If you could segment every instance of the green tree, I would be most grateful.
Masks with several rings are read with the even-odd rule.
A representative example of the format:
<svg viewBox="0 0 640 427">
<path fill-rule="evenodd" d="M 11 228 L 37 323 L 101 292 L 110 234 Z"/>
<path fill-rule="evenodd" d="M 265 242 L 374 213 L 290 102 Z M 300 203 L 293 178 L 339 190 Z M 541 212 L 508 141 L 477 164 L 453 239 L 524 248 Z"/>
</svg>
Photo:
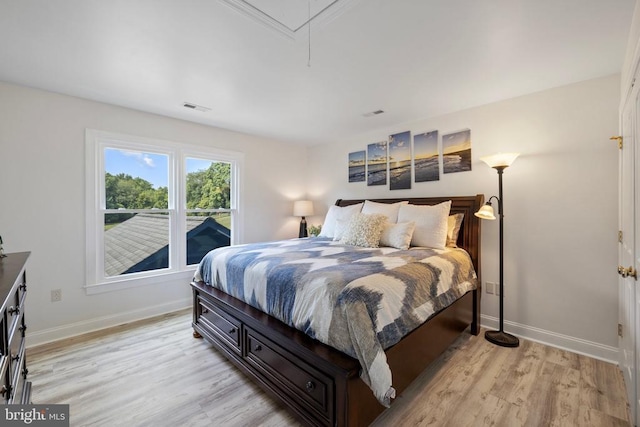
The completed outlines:
<svg viewBox="0 0 640 427">
<path fill-rule="evenodd" d="M 106 209 L 150 209 L 155 208 L 164 209 L 168 208 L 168 191 L 167 187 L 161 187 L 155 190 L 151 183 L 139 177 L 135 178 L 127 174 L 122 173 L 114 175 L 107 172 L 105 175 L 105 185 Z M 122 214 L 108 214 L 105 218 L 105 223 L 118 223 L 130 218 L 132 214 L 124 213 Z"/>
<path fill-rule="evenodd" d="M 161 187 L 155 190 L 151 183 L 139 177 L 135 178 L 127 174 L 122 173 L 114 175 L 107 172 L 105 175 L 106 209 L 150 209 L 155 208 L 166 209 L 168 206 L 168 191 L 166 187 Z"/>
<path fill-rule="evenodd" d="M 230 194 L 231 166 L 229 163 L 217 162 L 213 162 L 208 169 L 194 172 L 188 174 L 186 186 L 187 204 L 187 209 L 194 209 L 199 208 L 203 209 L 230 208 Z"/>
<path fill-rule="evenodd" d="M 122 173 L 114 175 L 107 172 L 105 175 L 106 209 L 168 209 L 168 187 L 162 187 L 155 189 L 151 183 L 141 178 Z M 205 209 L 230 208 L 230 191 L 231 167 L 229 163 L 213 162 L 209 168 L 188 174 L 186 186 L 187 208 L 192 209 L 200 208 Z M 132 214 L 107 214 L 105 223 L 118 223 L 130 218 Z"/>
</svg>

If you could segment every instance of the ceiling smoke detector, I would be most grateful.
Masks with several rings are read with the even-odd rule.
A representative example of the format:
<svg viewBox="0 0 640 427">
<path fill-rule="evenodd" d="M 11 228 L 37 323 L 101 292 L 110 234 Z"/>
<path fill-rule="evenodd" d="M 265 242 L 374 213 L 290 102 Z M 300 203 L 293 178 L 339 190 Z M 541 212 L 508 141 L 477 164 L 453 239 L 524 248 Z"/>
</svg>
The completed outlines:
<svg viewBox="0 0 640 427">
<path fill-rule="evenodd" d="M 183 105 L 183 107 L 190 109 L 197 110 L 197 111 L 206 112 L 211 111 L 211 108 L 206 107 L 195 104 L 194 103 L 184 102 Z"/>
<path fill-rule="evenodd" d="M 375 111 L 363 114 L 364 117 L 371 117 L 377 115 L 382 114 L 385 112 L 382 110 L 377 110 Z"/>
</svg>

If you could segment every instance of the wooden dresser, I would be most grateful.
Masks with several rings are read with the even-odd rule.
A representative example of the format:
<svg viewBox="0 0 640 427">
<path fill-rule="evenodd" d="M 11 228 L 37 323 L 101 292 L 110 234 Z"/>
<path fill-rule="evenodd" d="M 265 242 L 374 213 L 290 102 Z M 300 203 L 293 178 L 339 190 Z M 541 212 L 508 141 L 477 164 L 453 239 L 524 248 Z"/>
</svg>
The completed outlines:
<svg viewBox="0 0 640 427">
<path fill-rule="evenodd" d="M 25 346 L 25 333 L 27 328 L 25 322 L 25 306 L 27 286 L 26 281 L 26 262 L 31 252 L 9 253 L 5 258 L 0 258 L 0 300 L 2 304 L 0 310 L 0 332 L 2 336 L 0 343 L 0 372 L 1 376 L 0 389 L 1 402 L 7 404 L 30 404 L 31 382 L 27 382 L 27 373 Z"/>
</svg>

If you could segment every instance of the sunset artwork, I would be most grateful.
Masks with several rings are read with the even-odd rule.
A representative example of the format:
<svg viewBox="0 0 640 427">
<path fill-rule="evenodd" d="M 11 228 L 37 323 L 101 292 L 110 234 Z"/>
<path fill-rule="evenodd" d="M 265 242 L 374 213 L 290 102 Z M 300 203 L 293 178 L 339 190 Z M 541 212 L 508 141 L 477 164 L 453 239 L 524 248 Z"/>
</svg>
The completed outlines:
<svg viewBox="0 0 640 427">
<path fill-rule="evenodd" d="M 465 130 L 445 135 L 442 136 L 443 154 L 443 173 L 454 173 L 458 172 L 471 171 L 471 148 L 470 129 Z"/>
<path fill-rule="evenodd" d="M 363 150 L 361 151 L 349 153 L 348 158 L 348 164 L 349 182 L 365 182 L 365 167 L 366 165 L 365 160 L 366 152 Z"/>
<path fill-rule="evenodd" d="M 387 181 L 387 142 L 385 141 L 376 143 L 368 144 L 367 149 L 367 186 L 382 185 L 386 185 Z"/>
<path fill-rule="evenodd" d="M 400 133 L 389 136 L 389 164 L 390 186 L 390 190 L 407 189 L 411 189 L 411 135 L 410 131 Z"/>
<path fill-rule="evenodd" d="M 421 182 L 436 181 L 440 180 L 439 165 L 438 136 L 438 130 L 414 135 L 414 158 L 415 182 Z"/>
</svg>

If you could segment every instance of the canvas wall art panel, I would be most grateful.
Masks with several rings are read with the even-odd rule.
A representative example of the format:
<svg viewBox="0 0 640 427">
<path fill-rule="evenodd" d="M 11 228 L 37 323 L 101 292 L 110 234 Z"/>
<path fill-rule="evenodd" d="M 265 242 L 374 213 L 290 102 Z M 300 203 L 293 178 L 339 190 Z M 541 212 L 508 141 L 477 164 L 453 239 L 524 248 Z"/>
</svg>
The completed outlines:
<svg viewBox="0 0 640 427">
<path fill-rule="evenodd" d="M 415 182 L 439 181 L 440 177 L 438 138 L 438 130 L 414 135 L 414 144 L 413 148 L 414 158 Z"/>
<path fill-rule="evenodd" d="M 454 173 L 458 172 L 471 171 L 471 145 L 470 130 L 466 129 L 458 132 L 447 134 L 442 136 L 443 154 L 443 173 Z"/>
<path fill-rule="evenodd" d="M 363 150 L 361 151 L 349 153 L 348 158 L 348 166 L 349 182 L 365 182 L 366 152 Z"/>
<path fill-rule="evenodd" d="M 390 186 L 390 190 L 407 189 L 411 189 L 411 183 L 412 160 L 411 151 L 411 134 L 409 130 L 401 133 L 395 134 L 389 136 L 389 164 Z"/>
<path fill-rule="evenodd" d="M 386 185 L 387 181 L 387 142 L 385 141 L 376 143 L 368 144 L 367 149 L 367 186 L 382 185 Z"/>
</svg>

